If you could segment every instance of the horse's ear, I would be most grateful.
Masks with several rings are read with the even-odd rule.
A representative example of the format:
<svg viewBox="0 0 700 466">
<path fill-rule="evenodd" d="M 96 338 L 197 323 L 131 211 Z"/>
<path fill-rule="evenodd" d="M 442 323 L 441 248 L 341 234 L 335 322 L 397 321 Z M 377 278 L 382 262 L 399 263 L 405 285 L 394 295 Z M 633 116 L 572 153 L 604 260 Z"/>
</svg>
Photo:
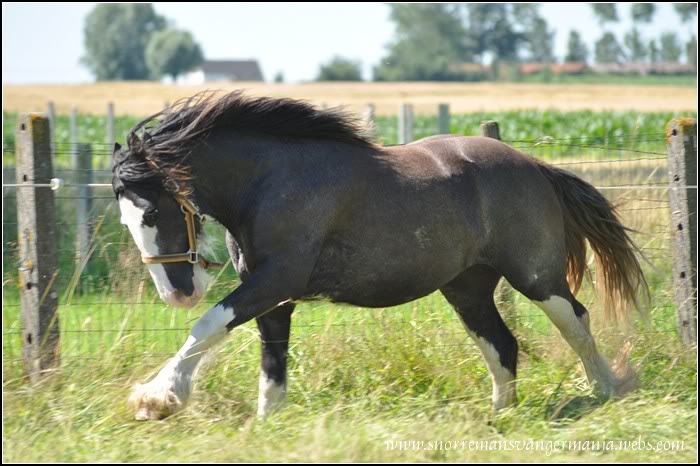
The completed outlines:
<svg viewBox="0 0 700 466">
<path fill-rule="evenodd" d="M 121 149 L 121 145 L 115 142 L 114 149 L 113 147 L 113 152 L 112 156 L 115 157 L 120 150 Z"/>
</svg>

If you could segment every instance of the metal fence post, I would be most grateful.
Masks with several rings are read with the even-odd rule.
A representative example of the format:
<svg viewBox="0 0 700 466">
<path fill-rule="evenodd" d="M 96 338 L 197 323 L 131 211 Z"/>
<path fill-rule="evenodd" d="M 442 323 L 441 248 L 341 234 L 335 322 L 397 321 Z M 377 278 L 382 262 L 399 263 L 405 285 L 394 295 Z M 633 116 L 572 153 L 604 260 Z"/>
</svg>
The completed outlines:
<svg viewBox="0 0 700 466">
<path fill-rule="evenodd" d="M 674 298 L 677 309 L 679 335 L 683 343 L 692 345 L 697 343 L 697 173 L 697 129 L 696 120 L 691 118 L 678 118 L 669 122 L 667 129 L 667 138 L 669 177 L 669 195 L 672 227 L 671 232 L 673 263 Z"/>
<path fill-rule="evenodd" d="M 26 371 L 31 381 L 38 381 L 43 372 L 58 364 L 59 337 L 58 298 L 53 285 L 58 272 L 57 268 L 54 199 L 53 191 L 45 187 L 18 187 L 17 192 L 17 211 L 19 251 L 20 255 L 19 278 L 22 318 L 22 353 Z M 49 119 L 39 114 L 23 114 L 19 116 L 16 132 L 16 179 L 18 184 L 49 183 L 53 176 L 51 153 Z"/>
<path fill-rule="evenodd" d="M 398 123 L 398 144 L 407 144 L 413 142 L 413 108 L 412 104 L 402 103 L 400 109 Z"/>
</svg>

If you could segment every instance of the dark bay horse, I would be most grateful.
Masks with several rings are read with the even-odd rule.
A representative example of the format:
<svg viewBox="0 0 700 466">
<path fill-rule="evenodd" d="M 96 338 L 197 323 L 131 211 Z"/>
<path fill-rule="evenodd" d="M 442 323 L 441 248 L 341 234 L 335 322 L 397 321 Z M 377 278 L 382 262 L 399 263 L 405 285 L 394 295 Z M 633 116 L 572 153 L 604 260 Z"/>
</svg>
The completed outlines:
<svg viewBox="0 0 700 466">
<path fill-rule="evenodd" d="M 320 110 L 306 103 L 289 99 L 249 98 L 236 91 L 217 99 L 212 93 L 199 94 L 139 123 L 128 136 L 128 149 L 114 147 L 113 186 L 125 222 L 143 256 L 163 300 L 174 305 L 193 306 L 205 290 L 208 264 L 196 249 L 203 219 L 213 218 L 227 229 L 227 246 L 242 284 L 200 318 L 184 345 L 151 382 L 135 387 L 130 399 L 138 419 L 160 419 L 183 408 L 192 390 L 192 377 L 202 356 L 234 328 L 256 318 L 263 346 L 258 412 L 264 416 L 286 396 L 286 359 L 292 312 L 297 301 L 320 298 L 367 307 L 387 307 L 407 302 L 441 290 L 481 350 L 493 380 L 493 404 L 497 410 L 516 402 L 515 384 L 518 344 L 496 309 L 492 294 L 502 277 L 544 311 L 583 362 L 589 380 L 604 394 L 615 394 L 626 382 L 601 356 L 592 337 L 587 310 L 574 297 L 586 270 L 586 242 L 591 246 L 600 265 L 598 283 L 604 287 L 607 311 L 621 313 L 636 303 L 637 293 L 646 286 L 633 244 L 610 203 L 589 184 L 571 174 L 524 155 L 498 140 L 476 137 L 436 136 L 402 146 L 378 147 L 363 135 L 360 123 L 338 110 Z"/>
</svg>

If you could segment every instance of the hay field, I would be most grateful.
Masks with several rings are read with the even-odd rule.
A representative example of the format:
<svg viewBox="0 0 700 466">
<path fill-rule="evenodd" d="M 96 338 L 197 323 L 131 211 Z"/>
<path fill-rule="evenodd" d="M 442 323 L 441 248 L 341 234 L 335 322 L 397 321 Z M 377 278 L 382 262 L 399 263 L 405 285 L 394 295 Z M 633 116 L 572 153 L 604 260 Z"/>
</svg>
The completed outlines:
<svg viewBox="0 0 700 466">
<path fill-rule="evenodd" d="M 116 111 L 118 115 L 146 115 L 160 110 L 164 104 L 208 88 L 225 90 L 246 89 L 250 94 L 307 99 L 319 105 L 347 105 L 350 110 L 359 112 L 364 110 L 368 102 L 375 103 L 379 115 L 394 115 L 401 102 L 412 102 L 418 114 L 434 114 L 438 103 L 449 102 L 453 113 L 530 109 L 571 111 L 580 110 L 631 110 L 643 112 L 662 111 L 697 111 L 697 93 L 695 88 L 686 86 L 657 85 L 653 86 L 633 85 L 545 84 L 506 83 L 440 83 L 436 82 L 406 83 L 313 83 L 291 84 L 255 83 L 213 83 L 203 86 L 183 86 L 146 82 L 107 82 L 102 83 L 75 85 L 3 85 L 4 111 L 45 111 L 48 100 L 55 101 L 57 113 L 67 113 L 74 104 L 83 113 L 104 114 L 107 100 L 117 102 Z"/>
</svg>

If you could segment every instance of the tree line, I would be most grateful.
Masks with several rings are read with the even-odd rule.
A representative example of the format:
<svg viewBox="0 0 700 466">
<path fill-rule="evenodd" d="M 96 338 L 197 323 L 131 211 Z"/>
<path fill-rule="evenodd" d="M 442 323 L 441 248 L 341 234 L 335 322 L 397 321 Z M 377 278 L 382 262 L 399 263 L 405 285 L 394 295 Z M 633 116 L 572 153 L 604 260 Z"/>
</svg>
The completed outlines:
<svg viewBox="0 0 700 466">
<path fill-rule="evenodd" d="M 558 61 L 554 53 L 554 31 L 540 13 L 540 5 L 531 3 L 471 3 L 467 4 L 390 4 L 390 18 L 396 29 L 394 38 L 386 47 L 386 54 L 373 69 L 373 79 L 377 81 L 456 80 L 485 79 L 482 69 L 466 69 L 462 64 L 509 63 L 554 63 Z M 88 16 L 84 28 L 85 54 L 82 61 L 99 80 L 147 80 L 170 76 L 174 79 L 200 65 L 204 60 L 201 48 L 189 32 L 176 28 L 165 18 L 155 12 L 151 4 L 98 4 Z M 608 27 L 620 20 L 616 3 L 590 3 L 591 7 L 602 29 L 602 36 L 594 43 L 593 62 L 602 64 L 679 62 L 685 53 L 687 63 L 696 64 L 697 39 L 694 34 L 684 46 L 675 32 L 665 32 L 659 37 L 645 38 L 644 29 L 654 18 L 657 6 L 652 3 L 633 3 L 630 9 L 632 26 L 621 42 Z M 337 55 L 321 66 L 316 79 L 322 81 L 336 80 L 353 81 L 362 80 L 362 62 Z M 578 31 L 571 30 L 564 62 L 590 62 L 591 54 Z M 674 3 L 673 7 L 683 24 L 694 23 L 697 12 L 697 3 Z M 284 81 L 282 73 L 278 72 L 274 81 Z"/>
<path fill-rule="evenodd" d="M 512 4 L 473 3 L 469 4 L 392 4 L 390 17 L 396 28 L 395 38 L 387 45 L 387 54 L 373 70 L 373 79 L 377 81 L 414 80 L 457 80 L 484 79 L 483 72 L 477 69 L 467 70 L 457 64 L 485 64 L 488 59 L 493 63 L 537 63 L 550 64 L 558 61 L 554 53 L 554 30 L 541 15 L 539 4 Z M 616 3 L 591 3 L 590 6 L 602 29 L 602 36 L 594 43 L 593 56 L 577 30 L 571 30 L 563 62 L 595 63 L 602 64 L 680 62 L 685 50 L 676 32 L 665 32 L 658 38 L 645 39 L 644 26 L 652 22 L 657 6 L 652 3 L 633 3 L 630 9 L 632 26 L 621 42 L 607 27 L 621 20 Z M 337 56 L 319 68 L 318 80 L 357 80 L 361 69 L 361 62 Z M 697 3 L 674 3 L 673 8 L 683 24 L 693 24 L 697 13 Z M 685 45 L 686 62 L 696 66 L 697 39 L 694 34 Z"/>
</svg>

